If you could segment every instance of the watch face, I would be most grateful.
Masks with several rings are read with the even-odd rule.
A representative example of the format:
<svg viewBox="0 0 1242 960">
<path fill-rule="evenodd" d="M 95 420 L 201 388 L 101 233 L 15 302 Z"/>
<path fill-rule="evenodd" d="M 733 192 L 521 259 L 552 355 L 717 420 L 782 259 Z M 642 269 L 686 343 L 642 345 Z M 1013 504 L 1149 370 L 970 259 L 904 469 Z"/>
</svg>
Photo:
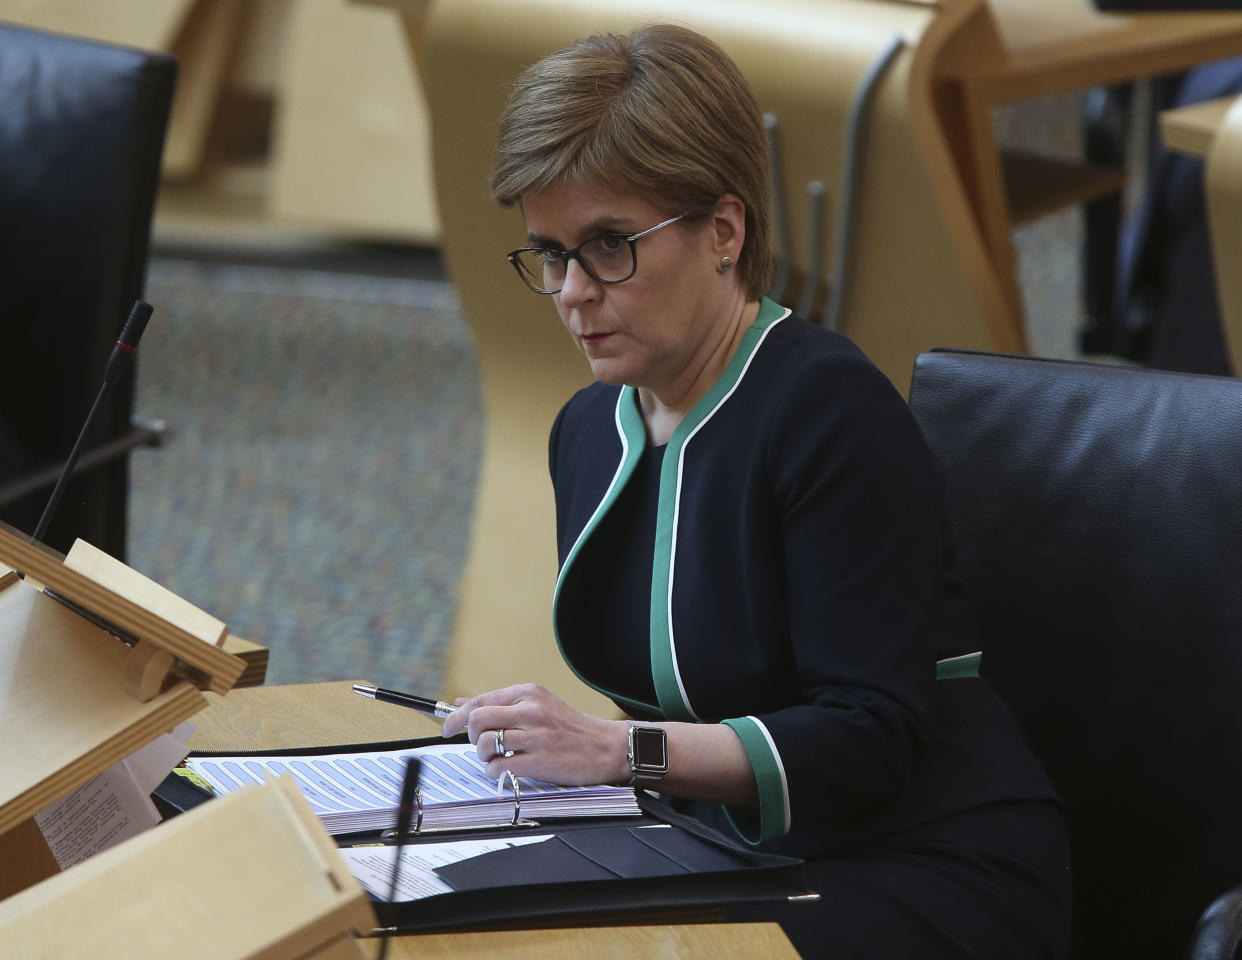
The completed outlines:
<svg viewBox="0 0 1242 960">
<path fill-rule="evenodd" d="M 635 727 L 633 731 L 634 756 L 635 764 L 639 769 L 663 772 L 667 770 L 666 735 L 663 729 Z"/>
</svg>

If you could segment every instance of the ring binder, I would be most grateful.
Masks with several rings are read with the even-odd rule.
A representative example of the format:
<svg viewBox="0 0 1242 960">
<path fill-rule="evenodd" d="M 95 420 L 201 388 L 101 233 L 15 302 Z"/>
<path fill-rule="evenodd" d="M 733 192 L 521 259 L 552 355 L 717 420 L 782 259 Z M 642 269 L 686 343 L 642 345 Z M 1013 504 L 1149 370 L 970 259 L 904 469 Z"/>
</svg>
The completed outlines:
<svg viewBox="0 0 1242 960">
<path fill-rule="evenodd" d="M 509 779 L 514 795 L 514 807 L 512 820 L 468 825 L 422 827 L 423 811 L 422 791 L 420 787 L 415 787 L 414 798 L 414 822 L 406 837 L 416 837 L 435 834 L 474 832 L 484 830 L 540 827 L 540 821 L 522 818 L 520 813 L 521 805 L 520 786 L 516 775 L 507 769 L 499 782 L 503 784 L 505 779 Z M 384 841 L 402 839 L 395 829 L 382 832 L 381 837 Z"/>
<path fill-rule="evenodd" d="M 520 820 L 520 812 L 521 800 L 520 787 L 517 778 L 510 769 L 505 769 L 505 776 L 509 779 L 514 795 L 514 813 L 512 823 L 513 826 L 517 826 Z M 500 783 L 503 783 L 504 779 L 502 776 Z"/>
</svg>

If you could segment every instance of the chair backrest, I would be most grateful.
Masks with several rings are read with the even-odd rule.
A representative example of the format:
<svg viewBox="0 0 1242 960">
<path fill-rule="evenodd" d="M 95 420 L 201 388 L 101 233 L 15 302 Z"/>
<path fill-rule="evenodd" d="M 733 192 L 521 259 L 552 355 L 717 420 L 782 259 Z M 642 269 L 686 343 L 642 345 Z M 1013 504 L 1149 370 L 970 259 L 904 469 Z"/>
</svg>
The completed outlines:
<svg viewBox="0 0 1242 960">
<path fill-rule="evenodd" d="M 131 306 L 142 294 L 153 208 L 176 67 L 173 57 L 0 24 L 0 338 L 0 413 L 25 464 L 34 469 L 65 459 L 91 406 L 112 347 Z M 68 489 L 44 540 L 63 551 L 79 536 L 116 556 L 123 556 L 126 513 L 127 467 L 123 459 L 83 472 Z M 132 404 L 131 377 L 116 386 L 98 416 L 91 443 L 104 442 L 127 430 Z M 34 529 L 50 490 L 43 490 L 5 508 L 0 518 L 27 532 Z"/>
<path fill-rule="evenodd" d="M 1075 875 L 1075 957 L 1181 957 L 1196 919 L 1213 898 L 1242 878 L 1242 475 L 1242 380 L 968 352 L 938 351 L 917 358 L 909 406 L 945 471 L 948 509 L 984 643 L 983 671 L 1010 705 L 1065 803 Z"/>
</svg>

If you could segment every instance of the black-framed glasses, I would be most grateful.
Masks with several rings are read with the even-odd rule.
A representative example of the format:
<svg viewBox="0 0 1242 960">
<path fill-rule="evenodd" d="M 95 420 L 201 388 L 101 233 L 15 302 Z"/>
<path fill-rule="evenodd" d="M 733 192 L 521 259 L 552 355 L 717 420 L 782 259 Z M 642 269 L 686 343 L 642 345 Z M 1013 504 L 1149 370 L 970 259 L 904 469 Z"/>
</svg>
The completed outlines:
<svg viewBox="0 0 1242 960">
<path fill-rule="evenodd" d="M 520 248 L 508 254 L 506 258 L 514 267 L 522 281 L 534 292 L 549 295 L 557 293 L 562 289 L 570 260 L 576 260 L 586 273 L 596 281 L 603 284 L 616 284 L 632 278 L 637 268 L 636 241 L 684 218 L 686 213 L 671 218 L 635 234 L 605 234 L 589 240 L 570 250 L 535 247 Z"/>
</svg>

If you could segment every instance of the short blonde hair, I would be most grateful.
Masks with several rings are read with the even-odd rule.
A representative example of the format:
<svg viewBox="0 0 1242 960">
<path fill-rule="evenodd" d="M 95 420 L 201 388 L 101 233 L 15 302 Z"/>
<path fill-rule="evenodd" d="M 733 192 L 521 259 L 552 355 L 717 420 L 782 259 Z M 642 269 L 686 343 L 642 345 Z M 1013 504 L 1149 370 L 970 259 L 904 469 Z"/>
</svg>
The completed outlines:
<svg viewBox="0 0 1242 960">
<path fill-rule="evenodd" d="M 744 202 L 746 235 L 736 266 L 747 295 L 756 300 L 769 287 L 773 261 L 770 245 L 770 175 L 764 122 L 752 89 L 733 62 L 716 43 L 690 29 L 656 23 L 622 35 L 607 34 L 588 37 L 535 63 L 518 77 L 501 117 L 492 184 L 493 198 L 507 208 L 559 182 L 572 181 L 595 184 L 611 192 L 639 194 L 674 215 L 706 216 L 725 193 L 735 194 Z"/>
</svg>

